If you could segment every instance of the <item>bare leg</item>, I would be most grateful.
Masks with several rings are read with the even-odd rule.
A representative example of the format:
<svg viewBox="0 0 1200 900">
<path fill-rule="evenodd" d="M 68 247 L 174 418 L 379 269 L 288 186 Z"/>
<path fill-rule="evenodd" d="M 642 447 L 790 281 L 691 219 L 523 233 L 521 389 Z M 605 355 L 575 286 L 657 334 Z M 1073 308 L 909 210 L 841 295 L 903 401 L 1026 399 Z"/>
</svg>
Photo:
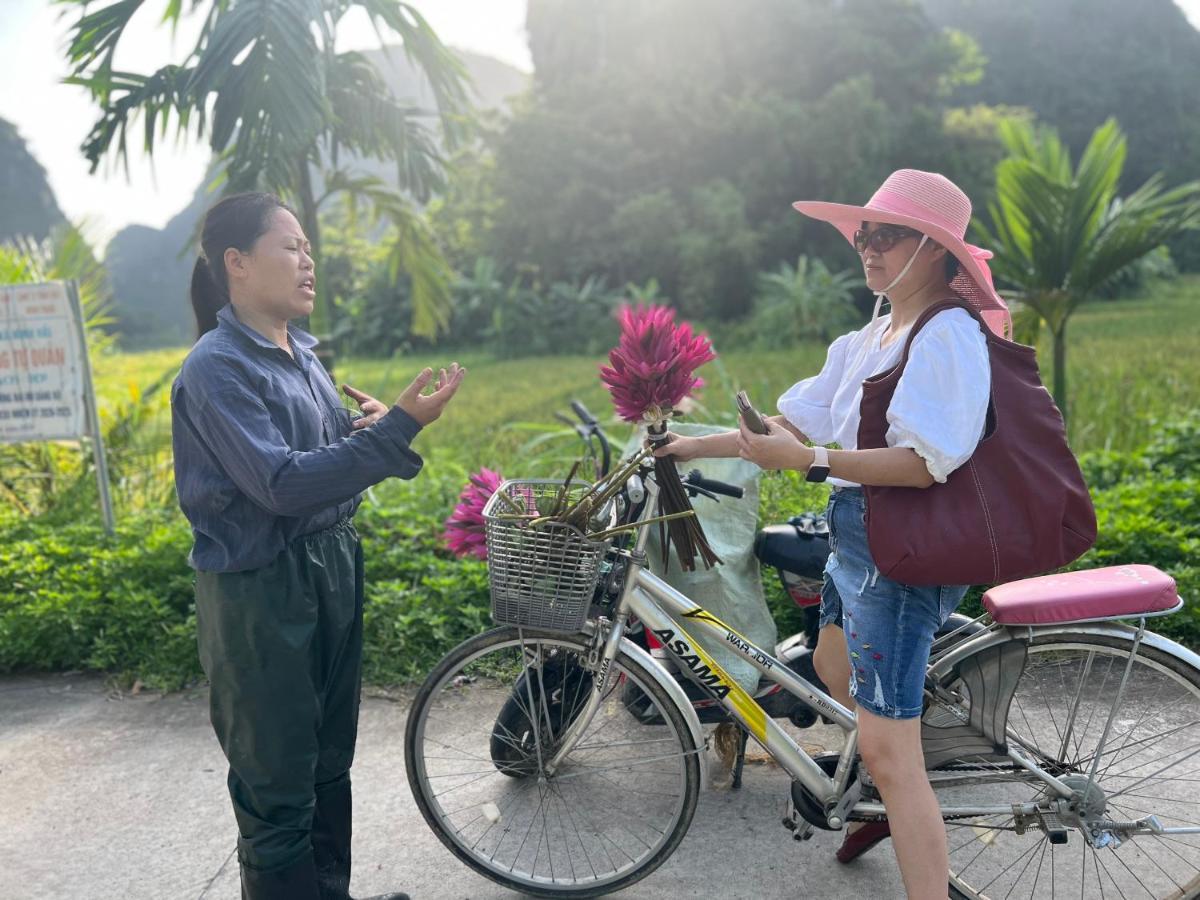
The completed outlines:
<svg viewBox="0 0 1200 900">
<path fill-rule="evenodd" d="M 843 630 L 839 625 L 830 624 L 821 628 L 813 657 L 813 662 L 818 674 L 834 698 L 845 707 L 853 709 L 854 705 L 849 692 L 849 682 L 851 675 L 849 654 Z"/>
<path fill-rule="evenodd" d="M 946 900 L 948 888 L 948 861 L 945 829 L 936 797 L 928 781 L 921 744 L 919 718 L 897 720 L 880 717 L 860 708 L 858 714 L 860 751 L 879 790 L 888 814 L 893 844 L 909 900 Z"/>
<path fill-rule="evenodd" d="M 819 675 L 833 697 L 844 706 L 853 711 L 858 707 L 849 693 L 849 680 L 851 676 L 851 667 L 843 629 L 836 625 L 830 624 L 821 629 L 818 638 L 818 644 L 814 651 L 814 665 Z M 852 834 L 862 828 L 865 823 L 859 822 L 851 822 L 846 825 L 846 834 Z"/>
</svg>

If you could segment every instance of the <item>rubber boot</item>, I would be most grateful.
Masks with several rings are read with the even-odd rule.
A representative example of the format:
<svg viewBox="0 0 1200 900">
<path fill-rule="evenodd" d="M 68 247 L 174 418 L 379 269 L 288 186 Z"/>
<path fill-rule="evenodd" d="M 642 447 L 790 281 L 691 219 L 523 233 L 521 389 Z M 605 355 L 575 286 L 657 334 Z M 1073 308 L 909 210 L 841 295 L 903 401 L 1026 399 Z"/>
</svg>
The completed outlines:
<svg viewBox="0 0 1200 900">
<path fill-rule="evenodd" d="M 321 900 L 348 900 L 351 873 L 352 801 L 350 777 L 348 773 L 334 781 L 316 786 L 311 838 Z"/>
<path fill-rule="evenodd" d="M 346 775 L 336 780 L 316 787 L 314 815 L 311 834 L 320 900 L 350 900 L 349 889 L 351 874 L 352 798 L 350 777 Z M 362 900 L 410 900 L 406 893 L 387 893 Z"/>
<path fill-rule="evenodd" d="M 307 853 L 299 859 L 282 867 L 268 870 L 257 870 L 242 864 L 241 869 L 241 900 L 322 900 L 317 885 L 317 876 L 312 853 Z"/>
</svg>

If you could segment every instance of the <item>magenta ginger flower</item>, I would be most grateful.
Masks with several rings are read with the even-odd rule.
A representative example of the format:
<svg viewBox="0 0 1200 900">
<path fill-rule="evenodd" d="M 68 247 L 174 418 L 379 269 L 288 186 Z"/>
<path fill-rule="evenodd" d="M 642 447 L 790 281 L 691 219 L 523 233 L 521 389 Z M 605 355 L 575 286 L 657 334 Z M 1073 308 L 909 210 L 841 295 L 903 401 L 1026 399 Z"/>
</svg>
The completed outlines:
<svg viewBox="0 0 1200 900">
<path fill-rule="evenodd" d="M 620 311 L 621 334 L 618 345 L 609 354 L 610 366 L 600 366 L 601 379 L 610 390 L 618 415 L 630 422 L 659 422 L 665 420 L 684 398 L 702 383 L 694 374 L 696 369 L 715 358 L 710 341 L 705 334 L 694 334 L 688 323 L 675 324 L 673 310 L 666 306 L 626 307 Z"/>
<path fill-rule="evenodd" d="M 503 476 L 485 467 L 469 477 L 468 483 L 460 493 L 459 502 L 445 524 L 444 540 L 447 547 L 458 557 L 473 555 L 482 560 L 487 560 L 487 552 L 483 511 L 487 502 L 503 481 Z"/>
</svg>

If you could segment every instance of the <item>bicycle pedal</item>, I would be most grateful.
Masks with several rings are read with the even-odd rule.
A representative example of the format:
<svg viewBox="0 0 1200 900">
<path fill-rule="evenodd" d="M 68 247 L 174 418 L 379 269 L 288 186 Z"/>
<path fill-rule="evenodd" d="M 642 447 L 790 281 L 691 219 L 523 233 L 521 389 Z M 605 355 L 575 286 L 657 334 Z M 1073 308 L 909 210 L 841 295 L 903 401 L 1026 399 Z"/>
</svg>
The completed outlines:
<svg viewBox="0 0 1200 900">
<path fill-rule="evenodd" d="M 793 840 L 800 842 L 810 840 L 814 832 L 814 826 L 800 815 L 790 798 L 786 804 L 782 824 L 785 828 L 793 833 Z"/>
<path fill-rule="evenodd" d="M 1062 845 L 1068 843 L 1068 830 L 1062 822 L 1056 812 L 1045 810 L 1038 810 L 1040 826 L 1051 844 Z"/>
<path fill-rule="evenodd" d="M 802 842 L 810 840 L 813 836 L 815 828 L 810 822 L 802 821 L 793 831 L 793 840 L 797 842 Z"/>
</svg>

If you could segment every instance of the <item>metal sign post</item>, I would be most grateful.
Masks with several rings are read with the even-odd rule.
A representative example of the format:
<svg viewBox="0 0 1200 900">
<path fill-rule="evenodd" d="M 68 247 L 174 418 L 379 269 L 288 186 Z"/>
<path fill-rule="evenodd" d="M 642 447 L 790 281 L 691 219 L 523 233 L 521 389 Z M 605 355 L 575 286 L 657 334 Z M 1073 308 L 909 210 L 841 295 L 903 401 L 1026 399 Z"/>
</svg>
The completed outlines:
<svg viewBox="0 0 1200 900">
<path fill-rule="evenodd" d="M 88 350 L 82 305 L 76 281 L 69 281 L 67 285 L 68 296 L 75 314 L 83 373 L 84 397 L 89 435 L 91 439 L 102 511 L 106 532 L 111 536 L 115 531 L 115 518 L 111 497 L 107 462 Z"/>
</svg>

